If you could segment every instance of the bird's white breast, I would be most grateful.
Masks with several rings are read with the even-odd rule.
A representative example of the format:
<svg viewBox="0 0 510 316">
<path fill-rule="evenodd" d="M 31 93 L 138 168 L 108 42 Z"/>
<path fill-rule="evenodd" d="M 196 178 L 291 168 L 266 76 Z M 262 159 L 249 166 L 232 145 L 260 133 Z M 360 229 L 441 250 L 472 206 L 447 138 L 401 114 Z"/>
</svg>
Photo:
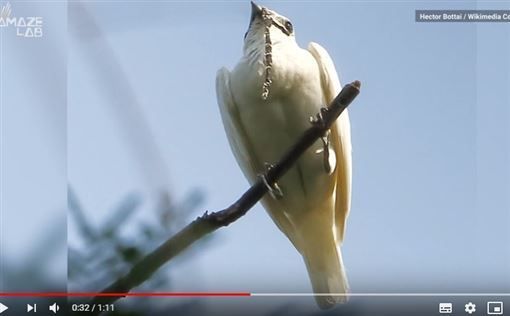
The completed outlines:
<svg viewBox="0 0 510 316">
<path fill-rule="evenodd" d="M 272 83 L 267 101 L 261 98 L 262 86 L 264 79 L 264 67 L 262 59 L 252 61 L 244 57 L 232 72 L 230 84 L 234 100 L 239 110 L 241 122 L 246 132 L 250 144 L 260 163 L 276 163 L 288 148 L 295 143 L 303 132 L 310 127 L 309 117 L 316 114 L 325 102 L 317 63 L 309 52 L 300 48 L 294 43 L 274 45 L 273 52 Z M 316 203 L 330 195 L 334 186 L 334 179 L 325 172 L 322 155 L 315 152 L 323 147 L 321 142 L 316 142 L 300 159 L 296 165 L 278 182 L 283 192 L 287 212 L 298 213 L 306 210 Z M 255 173 L 260 173 L 264 170 L 256 170 Z"/>
</svg>

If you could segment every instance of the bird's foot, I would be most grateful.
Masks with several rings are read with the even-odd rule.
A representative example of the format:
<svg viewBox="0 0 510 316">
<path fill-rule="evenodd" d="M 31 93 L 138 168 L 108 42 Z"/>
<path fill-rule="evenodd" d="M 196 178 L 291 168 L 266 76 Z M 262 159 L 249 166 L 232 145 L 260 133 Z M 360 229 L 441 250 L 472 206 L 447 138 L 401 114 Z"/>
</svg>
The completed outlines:
<svg viewBox="0 0 510 316">
<path fill-rule="evenodd" d="M 324 136 L 321 139 L 323 146 L 323 148 L 317 150 L 315 154 L 323 154 L 323 163 L 324 169 L 325 171 L 328 175 L 332 173 L 332 169 L 333 169 L 330 162 L 330 130 L 328 130 Z"/>
<path fill-rule="evenodd" d="M 316 151 L 317 154 L 323 153 L 323 163 L 326 174 L 331 174 L 332 168 L 330 161 L 330 154 L 329 150 L 330 144 L 330 130 L 327 130 L 325 134 L 321 139 L 323 144 L 323 148 Z M 318 125 L 324 128 L 324 121 L 323 116 L 329 109 L 324 107 L 320 109 L 320 112 L 315 116 L 310 116 L 310 123 L 313 125 Z"/>
<path fill-rule="evenodd" d="M 322 107 L 319 112 L 316 116 L 310 116 L 309 120 L 312 125 L 320 125 L 318 126 L 323 127 L 325 126 L 324 119 L 324 114 L 329 111 L 329 109 L 325 107 Z"/>
<path fill-rule="evenodd" d="M 283 198 L 283 193 L 281 189 L 276 182 L 270 184 L 265 175 L 263 174 L 258 176 L 262 177 L 261 178 L 265 186 L 267 187 L 268 191 L 272 198 L 279 200 Z M 265 163 L 266 170 L 270 170 L 274 166 L 270 164 L 268 164 L 270 163 Z"/>
</svg>

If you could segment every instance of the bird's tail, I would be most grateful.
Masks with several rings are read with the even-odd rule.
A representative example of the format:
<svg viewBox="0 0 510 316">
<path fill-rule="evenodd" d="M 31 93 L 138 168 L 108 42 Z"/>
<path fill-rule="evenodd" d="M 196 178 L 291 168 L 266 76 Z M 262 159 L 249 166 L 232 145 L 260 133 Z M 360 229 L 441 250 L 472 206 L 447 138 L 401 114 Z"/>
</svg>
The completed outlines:
<svg viewBox="0 0 510 316">
<path fill-rule="evenodd" d="M 335 304 L 347 302 L 348 297 L 349 287 L 341 255 L 340 249 L 333 238 L 327 238 L 329 245 L 319 244 L 321 246 L 308 245 L 302 253 L 309 275 L 317 303 L 321 309 L 327 309 L 332 308 Z"/>
</svg>

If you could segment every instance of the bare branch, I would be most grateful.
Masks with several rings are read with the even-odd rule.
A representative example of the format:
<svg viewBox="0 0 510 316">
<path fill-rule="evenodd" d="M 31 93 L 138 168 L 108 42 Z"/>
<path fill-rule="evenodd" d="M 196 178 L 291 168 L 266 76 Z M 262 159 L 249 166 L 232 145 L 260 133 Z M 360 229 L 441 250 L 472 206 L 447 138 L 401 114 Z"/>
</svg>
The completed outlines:
<svg viewBox="0 0 510 316">
<path fill-rule="evenodd" d="M 206 212 L 169 239 L 134 265 L 130 272 L 107 287 L 97 296 L 92 299 L 91 304 L 102 304 L 111 303 L 122 297 L 122 293 L 127 293 L 132 289 L 147 280 L 162 266 L 198 240 L 218 229 L 232 223 L 244 215 L 268 192 L 268 188 L 260 178 L 236 201 L 226 209 L 211 213 Z M 355 98 L 359 94 L 360 82 L 356 81 L 346 85 L 328 107 L 321 109 L 316 121 L 285 154 L 279 162 L 266 171 L 264 176 L 268 183 L 276 183 L 294 164 L 302 154 L 329 130 L 332 125 L 339 116 Z M 116 295 L 111 293 L 120 293 Z"/>
</svg>

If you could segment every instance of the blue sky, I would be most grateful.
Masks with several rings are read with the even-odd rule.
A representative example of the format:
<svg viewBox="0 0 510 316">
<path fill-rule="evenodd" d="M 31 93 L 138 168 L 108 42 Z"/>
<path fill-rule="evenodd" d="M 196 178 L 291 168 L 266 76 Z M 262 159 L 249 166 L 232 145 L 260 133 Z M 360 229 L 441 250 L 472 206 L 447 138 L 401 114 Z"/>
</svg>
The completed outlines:
<svg viewBox="0 0 510 316">
<path fill-rule="evenodd" d="M 510 29 L 506 23 L 414 23 L 414 9 L 441 9 L 510 8 L 509 2 L 403 2 L 399 1 L 323 2 L 279 2 L 259 2 L 292 19 L 298 43 L 304 48 L 312 40 L 327 48 L 344 83 L 358 79 L 362 81 L 362 92 L 351 107 L 353 155 L 353 200 L 343 254 L 353 292 L 448 291 L 510 291 Z M 7 229 L 20 221 L 23 210 L 40 214 L 62 207 L 59 201 L 62 178 L 30 189 L 32 199 L 19 201 L 27 193 L 11 165 L 18 164 L 19 171 L 39 179 L 49 179 L 40 166 L 60 167 L 67 160 L 67 178 L 95 222 L 107 216 L 107 211 L 129 192 L 142 192 L 149 213 L 153 189 L 163 185 L 178 198 L 198 187 L 207 194 L 203 210 L 218 210 L 228 205 L 248 187 L 230 152 L 216 103 L 214 84 L 216 72 L 221 66 L 233 67 L 242 54 L 242 39 L 249 22 L 250 2 L 171 2 L 87 3 L 80 7 L 71 6 L 67 14 L 70 38 L 66 40 L 65 6 L 56 4 L 38 4 L 34 6 L 45 18 L 47 38 L 27 44 L 3 30 L 3 78 L 14 78 L 3 82 L 3 111 L 2 238 L 5 250 L 15 254 L 19 244 L 30 240 L 13 241 L 18 231 Z M 172 264 L 178 290 L 311 291 L 305 267 L 297 252 L 258 205 L 232 226 L 217 232 L 215 242 L 202 249 L 191 265 Z M 137 128 L 127 131 L 119 121 L 119 113 L 135 102 L 140 107 L 169 172 L 140 168 L 140 159 L 131 154 Z M 56 109 L 46 109 L 67 85 L 67 115 L 49 113 Z M 126 81 L 116 81 L 105 56 L 113 56 L 121 67 Z M 102 32 L 94 32 L 82 14 L 84 7 Z M 36 91 L 28 95 L 22 87 L 25 75 L 38 79 L 28 83 Z M 74 226 L 68 228 L 69 242 L 79 244 Z M 19 55 L 24 45 L 30 45 L 39 52 Z M 67 116 L 67 150 L 57 141 L 66 130 Z M 56 197 L 44 204 L 33 202 L 46 196 Z M 25 5 L 13 3 L 14 10 L 32 10 Z M 22 98 L 26 107 L 13 106 Z M 200 214 L 189 214 L 190 220 Z M 133 90 L 126 93 L 126 84 Z M 191 271 L 198 277 L 189 278 Z"/>
</svg>

